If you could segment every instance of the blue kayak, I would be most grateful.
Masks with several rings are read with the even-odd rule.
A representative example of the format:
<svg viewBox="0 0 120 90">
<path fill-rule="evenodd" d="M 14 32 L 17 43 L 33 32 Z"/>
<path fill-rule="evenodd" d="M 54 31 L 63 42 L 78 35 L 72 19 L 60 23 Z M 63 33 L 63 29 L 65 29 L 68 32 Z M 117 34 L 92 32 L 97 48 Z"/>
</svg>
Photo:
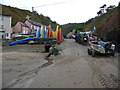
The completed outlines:
<svg viewBox="0 0 120 90">
<path fill-rule="evenodd" d="M 24 39 L 18 40 L 10 43 L 9 46 L 11 46 L 19 44 L 24 44 L 28 43 L 29 40 L 34 40 L 34 38 L 26 38 Z"/>
<path fill-rule="evenodd" d="M 21 44 L 26 44 L 30 41 L 28 40 L 39 41 L 46 41 L 55 40 L 57 39 L 52 37 L 48 38 L 39 38 L 33 37 L 31 38 L 27 38 L 15 41 L 10 43 L 9 46 L 11 46 Z"/>
</svg>

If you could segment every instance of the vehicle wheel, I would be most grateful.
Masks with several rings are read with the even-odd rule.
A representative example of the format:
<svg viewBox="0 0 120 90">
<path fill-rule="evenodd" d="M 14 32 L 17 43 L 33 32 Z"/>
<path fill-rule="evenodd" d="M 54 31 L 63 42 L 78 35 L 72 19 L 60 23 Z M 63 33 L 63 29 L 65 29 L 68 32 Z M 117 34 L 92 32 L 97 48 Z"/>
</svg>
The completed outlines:
<svg viewBox="0 0 120 90">
<path fill-rule="evenodd" d="M 45 46 L 45 52 L 49 52 L 49 50 L 51 46 Z"/>
<path fill-rule="evenodd" d="M 75 39 L 78 44 L 79 39 L 78 41 L 78 36 L 76 36 L 76 39 Z"/>
<path fill-rule="evenodd" d="M 78 43 L 81 44 L 82 44 L 81 39 L 79 37 Z"/>
<path fill-rule="evenodd" d="M 91 55 L 91 49 L 88 48 L 88 55 Z"/>
<path fill-rule="evenodd" d="M 77 43 L 77 38 L 75 38 L 75 42 Z"/>
<path fill-rule="evenodd" d="M 115 56 L 115 51 L 112 51 L 111 56 Z"/>
<path fill-rule="evenodd" d="M 91 53 L 92 57 L 95 57 L 96 54 L 94 50 L 92 50 Z"/>
</svg>

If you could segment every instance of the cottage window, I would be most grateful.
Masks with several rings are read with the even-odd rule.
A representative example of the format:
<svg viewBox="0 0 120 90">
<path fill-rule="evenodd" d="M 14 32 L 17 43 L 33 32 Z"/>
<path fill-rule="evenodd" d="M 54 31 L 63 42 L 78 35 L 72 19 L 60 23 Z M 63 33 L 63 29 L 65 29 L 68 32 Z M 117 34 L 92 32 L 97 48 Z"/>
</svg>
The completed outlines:
<svg viewBox="0 0 120 90">
<path fill-rule="evenodd" d="M 0 20 L 4 20 L 4 16 L 0 16 Z"/>
<path fill-rule="evenodd" d="M 24 30 L 23 33 L 26 34 L 29 32 L 26 30 Z"/>
<path fill-rule="evenodd" d="M 4 25 L 0 25 L 0 29 L 4 29 Z"/>
<path fill-rule="evenodd" d="M 18 26 L 18 28 L 21 28 L 21 26 Z"/>
<path fill-rule="evenodd" d="M 29 27 L 32 29 L 34 29 L 34 26 L 32 25 Z"/>
<path fill-rule="evenodd" d="M 34 26 L 34 29 L 36 29 L 36 26 Z"/>
<path fill-rule="evenodd" d="M 6 37 L 8 37 L 8 33 L 6 33 Z"/>
</svg>

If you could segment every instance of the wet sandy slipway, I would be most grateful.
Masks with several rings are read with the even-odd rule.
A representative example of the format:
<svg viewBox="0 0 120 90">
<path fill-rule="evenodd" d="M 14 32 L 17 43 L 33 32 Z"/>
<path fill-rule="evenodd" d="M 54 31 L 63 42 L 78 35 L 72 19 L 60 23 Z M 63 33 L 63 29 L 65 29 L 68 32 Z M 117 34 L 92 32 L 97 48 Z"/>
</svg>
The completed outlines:
<svg viewBox="0 0 120 90">
<path fill-rule="evenodd" d="M 46 60 L 45 57 L 48 53 L 42 53 L 40 52 L 44 51 L 44 46 L 40 45 L 19 45 L 8 47 L 3 47 L 2 54 L 2 83 L 3 88 L 118 88 L 118 58 L 118 54 L 115 55 L 115 57 L 103 55 L 99 55 L 95 57 L 89 56 L 87 53 L 87 46 L 84 46 L 77 43 L 72 39 L 65 39 L 65 41 L 57 47 L 63 50 L 61 52 L 60 50 L 60 55 L 55 56 L 51 56 L 50 59 Z"/>
</svg>

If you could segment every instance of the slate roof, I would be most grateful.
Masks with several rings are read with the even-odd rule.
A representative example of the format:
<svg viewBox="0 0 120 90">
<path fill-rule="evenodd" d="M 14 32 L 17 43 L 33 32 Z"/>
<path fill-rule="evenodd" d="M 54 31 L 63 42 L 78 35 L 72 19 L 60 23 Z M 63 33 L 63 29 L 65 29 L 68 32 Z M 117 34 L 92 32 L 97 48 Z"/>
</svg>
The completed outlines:
<svg viewBox="0 0 120 90">
<path fill-rule="evenodd" d="M 32 20 L 27 20 L 34 25 L 38 26 L 42 26 L 43 24 L 37 22 Z"/>
<path fill-rule="evenodd" d="M 22 22 L 19 22 L 19 24 L 23 25 L 21 26 L 29 27 L 29 26 Z"/>
</svg>

